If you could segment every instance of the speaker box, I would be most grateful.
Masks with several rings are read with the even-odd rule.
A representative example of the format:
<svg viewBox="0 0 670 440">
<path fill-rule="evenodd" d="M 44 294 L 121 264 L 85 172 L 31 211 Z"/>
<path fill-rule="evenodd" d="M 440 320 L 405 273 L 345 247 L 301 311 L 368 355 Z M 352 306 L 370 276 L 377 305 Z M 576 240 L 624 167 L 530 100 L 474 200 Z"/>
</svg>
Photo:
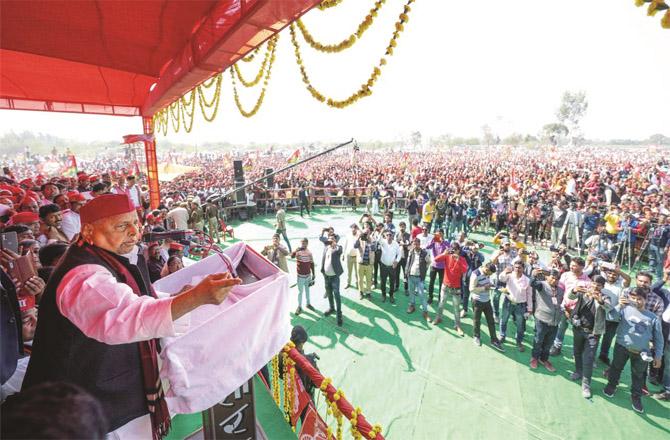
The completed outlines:
<svg viewBox="0 0 670 440">
<path fill-rule="evenodd" d="M 236 200 L 237 204 L 244 204 L 246 203 L 246 199 L 245 192 L 244 190 L 239 190 L 235 192 Z M 239 188 L 244 187 L 245 183 L 244 181 L 236 180 L 235 183 L 235 188 Z"/>
<path fill-rule="evenodd" d="M 242 160 L 235 160 L 233 161 L 234 171 L 234 180 L 237 181 L 244 181 L 244 175 L 243 164 Z"/>
<path fill-rule="evenodd" d="M 274 186 L 274 175 L 271 176 L 266 179 L 266 186 L 269 188 L 275 187 Z M 267 176 L 273 173 L 274 172 L 273 168 L 266 168 L 265 171 L 265 175 Z"/>
</svg>

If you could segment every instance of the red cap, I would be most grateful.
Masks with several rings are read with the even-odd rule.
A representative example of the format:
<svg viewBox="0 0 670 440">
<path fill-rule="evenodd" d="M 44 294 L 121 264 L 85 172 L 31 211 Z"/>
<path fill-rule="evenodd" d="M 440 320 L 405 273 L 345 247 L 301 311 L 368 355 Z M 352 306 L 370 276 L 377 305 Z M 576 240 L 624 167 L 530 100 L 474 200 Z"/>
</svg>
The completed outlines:
<svg viewBox="0 0 670 440">
<path fill-rule="evenodd" d="M 77 193 L 70 193 L 68 194 L 68 198 L 70 202 L 83 203 L 87 200 L 86 199 L 81 193 L 75 192 Z"/>
<path fill-rule="evenodd" d="M 25 179 L 24 179 L 19 182 L 22 185 L 29 186 L 27 187 L 32 187 L 34 186 L 34 182 L 29 178 Z"/>
<path fill-rule="evenodd" d="M 81 181 L 88 181 L 89 179 L 89 178 L 86 174 L 82 174 L 78 176 L 78 180 Z"/>
<path fill-rule="evenodd" d="M 39 215 L 31 211 L 23 211 L 25 212 L 20 212 L 11 217 L 12 224 L 28 224 L 40 221 L 39 220 Z"/>
<path fill-rule="evenodd" d="M 89 201 L 81 208 L 80 213 L 81 224 L 93 223 L 98 220 L 114 216 L 131 212 L 135 212 L 134 204 L 126 194 L 104 194 Z"/>
<path fill-rule="evenodd" d="M 169 248 L 175 250 L 183 250 L 184 248 L 184 246 L 178 243 L 174 242 L 172 242 L 171 244 L 170 242 Z"/>
</svg>

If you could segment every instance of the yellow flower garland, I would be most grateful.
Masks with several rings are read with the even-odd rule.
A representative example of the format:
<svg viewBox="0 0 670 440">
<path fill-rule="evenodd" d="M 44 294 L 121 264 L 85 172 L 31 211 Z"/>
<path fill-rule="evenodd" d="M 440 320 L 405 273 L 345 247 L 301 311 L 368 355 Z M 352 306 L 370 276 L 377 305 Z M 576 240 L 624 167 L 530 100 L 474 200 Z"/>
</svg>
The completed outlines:
<svg viewBox="0 0 670 440">
<path fill-rule="evenodd" d="M 256 47 L 250 54 L 245 57 L 244 56 L 241 60 L 244 62 L 249 62 L 253 61 L 253 60 L 258 52 L 259 52 L 260 47 Z"/>
<path fill-rule="evenodd" d="M 323 11 L 324 10 L 337 6 L 342 3 L 343 0 L 323 0 L 317 7 L 318 9 Z"/>
<path fill-rule="evenodd" d="M 253 81 L 246 81 L 242 75 L 238 66 L 237 63 L 232 66 L 235 73 L 237 77 L 244 86 L 248 88 L 253 87 L 259 83 L 265 73 L 267 64 L 270 58 L 274 51 L 278 38 L 275 36 L 270 38 L 267 45 L 266 52 L 264 59 L 256 76 Z"/>
<path fill-rule="evenodd" d="M 256 103 L 250 111 L 245 110 L 242 105 L 238 93 L 235 74 L 233 69 L 230 71 L 233 84 L 233 90 L 234 100 L 237 107 L 242 116 L 249 118 L 255 115 L 262 105 L 267 88 L 271 75 L 271 71 L 275 60 L 276 44 L 278 39 L 278 35 L 275 35 L 272 46 L 268 65 L 265 71 L 265 77 L 262 90 Z"/>
<path fill-rule="evenodd" d="M 218 74 L 215 78 L 212 79 L 209 85 L 202 84 L 196 88 L 198 99 L 198 101 L 201 111 L 203 117 L 206 121 L 211 122 L 216 118 L 218 111 L 221 92 L 221 87 L 223 76 L 222 74 Z M 215 90 L 211 102 L 207 102 L 204 95 L 204 89 L 211 87 L 212 84 L 215 84 Z M 213 110 L 212 114 L 208 116 L 206 110 L 204 109 Z"/>
<path fill-rule="evenodd" d="M 635 5 L 639 7 L 643 6 L 645 3 L 649 3 L 647 10 L 647 16 L 654 16 L 660 11 L 667 10 L 661 20 L 661 26 L 666 29 L 670 29 L 670 5 L 668 5 L 667 0 L 635 0 Z"/>
<path fill-rule="evenodd" d="M 278 407 L 280 406 L 280 401 L 279 378 L 279 360 L 278 355 L 272 358 L 272 388 L 273 398 Z"/>
<path fill-rule="evenodd" d="M 182 96 L 179 101 L 180 102 L 182 121 L 183 119 L 183 126 L 186 133 L 191 133 L 193 125 L 195 116 L 195 107 L 197 96 L 194 88 L 190 93 L 190 99 L 186 99 L 186 95 Z M 190 121 L 187 124 L 187 119 Z M 190 106 L 190 110 L 188 109 Z"/>
<path fill-rule="evenodd" d="M 296 22 L 305 41 L 315 50 L 327 53 L 335 53 L 343 51 L 353 46 L 356 41 L 361 38 L 367 29 L 373 24 L 374 20 L 377 16 L 380 9 L 386 2 L 386 0 L 376 0 L 375 4 L 364 19 L 358 26 L 356 31 L 340 42 L 335 44 L 325 44 L 317 42 L 305 26 L 301 18 L 297 19 Z"/>
<path fill-rule="evenodd" d="M 345 99 L 341 100 L 336 100 L 325 96 L 315 88 L 311 82 L 304 66 L 297 37 L 294 23 L 291 23 L 290 28 L 291 40 L 293 44 L 295 57 L 301 73 L 302 79 L 307 89 L 315 99 L 328 105 L 334 108 L 344 108 L 355 103 L 360 99 L 372 94 L 372 88 L 381 74 L 381 67 L 386 65 L 386 60 L 383 56 L 376 67 L 374 67 L 366 83 L 362 84 L 358 90 Z M 411 9 L 409 5 L 415 0 L 408 0 L 395 25 L 395 29 L 386 50 L 386 56 L 393 56 L 393 49 L 397 44 L 397 40 L 404 29 L 404 24 L 408 22 L 408 15 Z"/>
</svg>

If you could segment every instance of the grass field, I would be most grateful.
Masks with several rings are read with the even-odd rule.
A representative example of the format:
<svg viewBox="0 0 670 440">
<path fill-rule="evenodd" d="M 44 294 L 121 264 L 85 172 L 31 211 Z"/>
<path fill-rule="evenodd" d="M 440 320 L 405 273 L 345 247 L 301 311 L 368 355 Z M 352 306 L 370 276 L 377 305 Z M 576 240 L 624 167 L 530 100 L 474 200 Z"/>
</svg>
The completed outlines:
<svg viewBox="0 0 670 440">
<path fill-rule="evenodd" d="M 369 421 L 382 424 L 384 436 L 389 439 L 608 439 L 670 439 L 670 404 L 643 397 L 646 414 L 638 415 L 631 410 L 629 393 L 630 375 L 627 367 L 622 376 L 622 383 L 612 400 L 601 394 L 605 383 L 602 363 L 594 370 L 593 399 L 582 399 L 580 385 L 568 379 L 573 370 L 571 330 L 567 335 L 562 355 L 552 360 L 559 371 L 551 374 L 541 367 L 534 371 L 529 368 L 533 323 L 529 322 L 525 340 L 526 352 L 520 353 L 509 341 L 503 354 L 490 348 L 487 327 L 482 326 L 482 348 L 473 345 L 471 312 L 462 322 L 466 336 L 460 339 L 454 331 L 451 312 L 446 309 L 446 320 L 438 327 L 426 323 L 418 311 L 411 315 L 406 314 L 407 297 L 399 293 L 396 304 L 382 303 L 377 290 L 371 300 L 360 300 L 356 289 L 343 290 L 344 327 L 337 327 L 333 316 L 328 317 L 307 310 L 299 316 L 292 315 L 292 324 L 302 324 L 311 337 L 305 348 L 308 353 L 314 351 L 320 356 L 319 367 L 324 375 L 332 378 L 335 386 L 342 388 L 354 406 L 360 406 Z M 288 216 L 288 234 L 293 246 L 297 247 L 300 238 L 307 237 L 318 267 L 323 247 L 317 238 L 323 227 L 333 225 L 337 233 L 344 234 L 360 215 L 332 210 L 302 217 L 291 211 Z M 273 233 L 274 217 L 262 217 L 240 225 L 234 225 L 236 237 L 259 249 L 268 244 Z M 323 298 L 323 278 L 319 275 L 312 291 L 312 304 L 321 312 L 328 308 L 327 300 Z M 175 420 L 175 426 L 197 423 L 197 418 L 182 415 Z M 491 254 L 490 237 L 477 234 L 476 238 L 489 243 L 484 252 Z M 291 311 L 297 307 L 297 290 L 291 289 Z M 295 261 L 289 260 L 291 284 L 295 283 Z M 322 414 L 326 413 L 322 398 L 317 402 Z M 432 318 L 436 306 L 434 302 L 428 309 Z M 268 432 L 269 439 L 286 437 Z M 341 279 L 341 287 L 346 286 L 346 272 Z"/>
</svg>

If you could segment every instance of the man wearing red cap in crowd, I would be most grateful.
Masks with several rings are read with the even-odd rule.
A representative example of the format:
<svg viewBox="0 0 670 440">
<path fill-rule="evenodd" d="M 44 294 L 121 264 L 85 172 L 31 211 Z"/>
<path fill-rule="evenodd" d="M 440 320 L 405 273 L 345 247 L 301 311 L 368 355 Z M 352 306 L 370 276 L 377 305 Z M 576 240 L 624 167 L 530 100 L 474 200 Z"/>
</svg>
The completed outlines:
<svg viewBox="0 0 670 440">
<path fill-rule="evenodd" d="M 72 240 L 76 235 L 80 233 L 81 227 L 80 215 L 79 213 L 86 200 L 80 193 L 69 193 L 69 203 L 70 209 L 63 211 L 62 230 L 68 239 L 68 240 Z"/>
<path fill-rule="evenodd" d="M 20 203 L 18 211 L 21 212 L 32 212 L 37 214 L 39 211 L 39 205 L 36 198 L 27 195 Z"/>
<path fill-rule="evenodd" d="M 21 225 L 29 227 L 31 231 L 34 239 L 41 234 L 40 229 L 39 215 L 35 213 L 31 212 L 20 212 L 11 217 L 11 225 Z"/>
<path fill-rule="evenodd" d="M 159 439 L 168 433 L 170 418 L 158 372 L 156 338 L 175 335 L 173 321 L 204 304 L 220 304 L 240 280 L 227 273 L 210 275 L 198 284 L 173 297 L 157 298 L 150 283 L 145 261 L 137 246 L 141 229 L 134 205 L 127 196 L 109 194 L 93 199 L 80 209 L 82 228 L 79 241 L 68 250 L 51 276 L 40 304 L 40 312 L 31 359 L 24 383 L 25 389 L 47 381 L 64 381 L 77 384 L 101 401 L 115 438 Z"/>
</svg>

